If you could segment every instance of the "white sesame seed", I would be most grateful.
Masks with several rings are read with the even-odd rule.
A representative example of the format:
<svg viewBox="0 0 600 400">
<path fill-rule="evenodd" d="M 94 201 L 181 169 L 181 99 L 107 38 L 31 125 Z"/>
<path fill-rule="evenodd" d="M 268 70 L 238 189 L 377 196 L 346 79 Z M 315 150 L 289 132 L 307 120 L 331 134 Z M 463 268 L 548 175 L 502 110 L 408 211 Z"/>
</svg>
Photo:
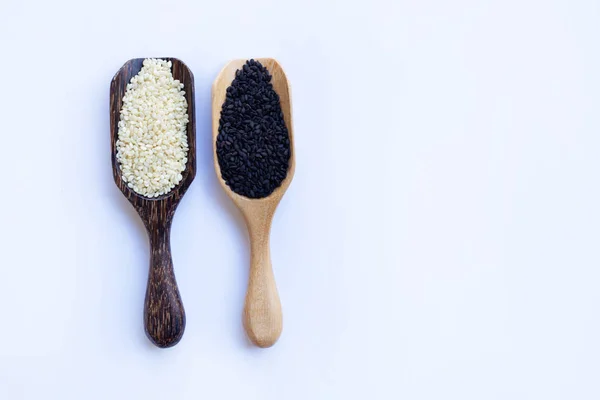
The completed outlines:
<svg viewBox="0 0 600 400">
<path fill-rule="evenodd" d="M 169 192 L 180 182 L 187 163 L 188 144 L 186 128 L 189 121 L 187 113 L 187 102 L 184 96 L 183 84 L 173 78 L 171 71 L 171 62 L 158 59 L 145 59 L 141 71 L 131 79 L 124 96 L 118 128 L 117 157 L 122 173 L 122 178 L 135 192 L 148 197 L 155 197 Z"/>
</svg>

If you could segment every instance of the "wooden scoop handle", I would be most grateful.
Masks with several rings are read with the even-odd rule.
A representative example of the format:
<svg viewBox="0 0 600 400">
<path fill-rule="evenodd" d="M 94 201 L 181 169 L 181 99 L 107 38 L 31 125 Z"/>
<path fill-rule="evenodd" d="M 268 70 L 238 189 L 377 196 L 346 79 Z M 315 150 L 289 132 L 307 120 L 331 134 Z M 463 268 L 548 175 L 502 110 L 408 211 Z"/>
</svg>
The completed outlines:
<svg viewBox="0 0 600 400">
<path fill-rule="evenodd" d="M 151 254 L 148 281 L 144 309 L 145 329 L 148 337 L 156 346 L 164 348 L 171 347 L 178 343 L 184 332 L 186 321 L 185 312 L 176 281 L 174 273 L 170 245 L 170 223 L 160 226 L 156 226 L 148 230 L 150 238 L 150 246 Z"/>
<path fill-rule="evenodd" d="M 259 226 L 249 223 L 249 229 L 251 244 L 251 262 L 248 287 L 245 302 L 243 317 L 244 326 L 249 339 L 258 346 L 264 348 L 272 346 L 278 339 L 282 330 L 282 310 L 270 259 L 269 238 L 270 220 Z"/>
</svg>

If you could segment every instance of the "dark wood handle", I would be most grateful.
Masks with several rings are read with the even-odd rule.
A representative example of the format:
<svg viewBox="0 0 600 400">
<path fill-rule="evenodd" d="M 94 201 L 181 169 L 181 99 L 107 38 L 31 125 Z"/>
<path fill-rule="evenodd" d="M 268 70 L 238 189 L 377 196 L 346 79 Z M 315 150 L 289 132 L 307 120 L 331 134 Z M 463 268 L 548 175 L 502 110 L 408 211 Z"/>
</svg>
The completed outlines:
<svg viewBox="0 0 600 400">
<path fill-rule="evenodd" d="M 145 300 L 144 314 L 145 328 L 148 337 L 158 347 L 165 348 L 173 346 L 179 342 L 184 332 L 186 320 L 184 308 L 177 285 L 174 273 L 170 245 L 170 223 L 162 226 L 157 226 L 149 230 L 151 255 L 148 282 Z"/>
</svg>

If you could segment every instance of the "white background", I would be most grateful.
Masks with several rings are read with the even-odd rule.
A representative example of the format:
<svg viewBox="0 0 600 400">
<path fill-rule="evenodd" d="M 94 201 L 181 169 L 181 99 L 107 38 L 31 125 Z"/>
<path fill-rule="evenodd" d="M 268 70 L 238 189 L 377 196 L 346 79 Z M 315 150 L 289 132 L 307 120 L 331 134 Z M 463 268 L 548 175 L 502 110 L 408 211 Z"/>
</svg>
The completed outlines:
<svg viewBox="0 0 600 400">
<path fill-rule="evenodd" d="M 0 399 L 359 399 L 460 400 L 599 399 L 600 366 L 600 2 L 524 0 L 492 1 L 263 1 L 0 1 L 0 94 L 2 187 L 0 289 Z M 116 71 L 131 57 L 171 56 L 183 59 L 196 75 L 198 174 L 176 214 L 171 238 L 175 267 L 188 318 L 184 339 L 168 351 L 153 347 L 143 334 L 142 311 L 148 264 L 148 243 L 142 223 L 112 181 L 109 148 L 109 83 Z M 279 342 L 269 350 L 254 349 L 245 339 L 240 320 L 249 258 L 244 221 L 217 183 L 212 164 L 210 133 L 210 87 L 220 68 L 230 59 L 262 56 L 279 58 L 292 84 L 297 158 L 296 176 L 277 213 L 272 234 L 272 259 L 284 309 L 284 332 Z"/>
</svg>

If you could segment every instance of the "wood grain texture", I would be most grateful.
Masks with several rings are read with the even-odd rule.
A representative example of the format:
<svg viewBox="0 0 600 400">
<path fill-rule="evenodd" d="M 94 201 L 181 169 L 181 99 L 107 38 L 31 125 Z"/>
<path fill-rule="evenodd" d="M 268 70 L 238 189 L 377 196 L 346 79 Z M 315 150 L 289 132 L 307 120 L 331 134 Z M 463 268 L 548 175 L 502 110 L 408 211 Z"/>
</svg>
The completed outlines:
<svg viewBox="0 0 600 400">
<path fill-rule="evenodd" d="M 279 339 L 283 325 L 282 310 L 271 263 L 269 241 L 272 218 L 281 199 L 291 182 L 295 169 L 295 151 L 294 147 L 290 87 L 286 76 L 278 61 L 270 58 L 256 59 L 271 72 L 273 87 L 279 96 L 284 119 L 289 133 L 291 153 L 287 175 L 280 187 L 267 197 L 259 199 L 251 199 L 233 192 L 222 178 L 216 150 L 216 141 L 218 134 L 220 114 L 226 95 L 226 91 L 235 77 L 235 72 L 246 63 L 246 59 L 233 60 L 225 66 L 217 77 L 212 88 L 212 127 L 214 164 L 218 179 L 223 188 L 243 214 L 249 233 L 251 248 L 250 274 L 243 315 L 243 321 L 246 332 L 250 340 L 259 347 L 270 347 Z"/>
<path fill-rule="evenodd" d="M 194 84 L 193 74 L 183 62 L 174 58 L 161 58 L 171 61 L 173 77 L 183 83 L 188 107 L 187 111 L 189 118 L 187 129 L 189 151 L 188 160 L 181 182 L 167 194 L 154 198 L 148 198 L 135 192 L 122 180 L 119 164 L 116 158 L 116 142 L 118 138 L 118 126 L 123 97 L 126 91 L 126 86 L 141 69 L 144 58 L 128 60 L 117 73 L 111 83 L 110 96 L 111 155 L 114 180 L 117 186 L 139 214 L 147 230 L 150 242 L 150 263 L 144 310 L 144 322 L 147 336 L 156 346 L 164 348 L 173 346 L 179 342 L 184 332 L 186 321 L 185 312 L 175 277 L 170 246 L 170 235 L 172 220 L 178 204 L 192 182 L 196 173 L 196 146 Z"/>
</svg>

